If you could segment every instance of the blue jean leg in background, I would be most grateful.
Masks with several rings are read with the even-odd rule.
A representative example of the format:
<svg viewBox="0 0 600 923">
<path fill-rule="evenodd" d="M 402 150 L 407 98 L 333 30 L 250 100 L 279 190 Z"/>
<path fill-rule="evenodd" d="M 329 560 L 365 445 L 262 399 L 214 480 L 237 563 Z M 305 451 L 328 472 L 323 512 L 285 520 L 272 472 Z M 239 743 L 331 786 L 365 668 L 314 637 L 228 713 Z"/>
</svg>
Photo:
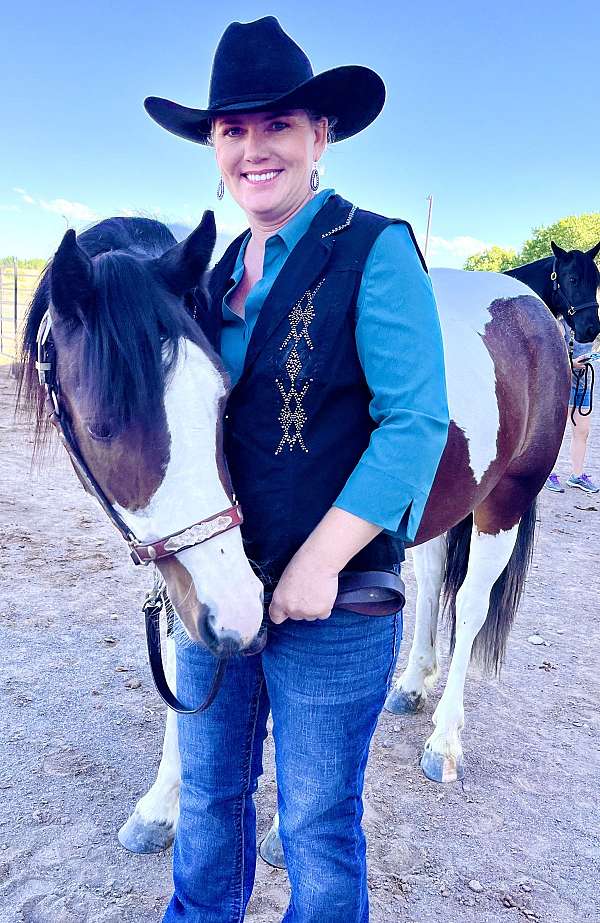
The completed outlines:
<svg viewBox="0 0 600 923">
<path fill-rule="evenodd" d="M 402 615 L 374 618 L 335 609 L 328 620 L 312 622 L 287 621 L 271 630 L 269 644 L 263 654 L 263 667 L 273 715 L 281 835 L 292 893 L 284 923 L 367 923 L 368 911 L 365 838 L 361 827 L 363 782 L 370 742 L 392 678 L 402 631 Z"/>
</svg>

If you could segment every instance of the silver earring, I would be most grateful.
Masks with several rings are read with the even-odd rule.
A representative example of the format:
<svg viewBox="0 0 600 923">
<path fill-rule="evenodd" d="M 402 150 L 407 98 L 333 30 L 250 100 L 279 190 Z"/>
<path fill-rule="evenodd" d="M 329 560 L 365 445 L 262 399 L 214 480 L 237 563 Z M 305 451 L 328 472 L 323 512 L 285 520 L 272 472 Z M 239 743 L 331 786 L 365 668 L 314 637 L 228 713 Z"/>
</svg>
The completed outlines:
<svg viewBox="0 0 600 923">
<path fill-rule="evenodd" d="M 217 190 L 217 197 L 220 201 L 221 200 L 223 199 L 225 193 L 225 189 L 223 179 L 221 175 L 218 185 Z"/>
<path fill-rule="evenodd" d="M 310 178 L 310 187 L 313 192 L 317 191 L 319 187 L 320 181 L 319 173 L 317 168 L 315 164 L 311 173 Z"/>
</svg>

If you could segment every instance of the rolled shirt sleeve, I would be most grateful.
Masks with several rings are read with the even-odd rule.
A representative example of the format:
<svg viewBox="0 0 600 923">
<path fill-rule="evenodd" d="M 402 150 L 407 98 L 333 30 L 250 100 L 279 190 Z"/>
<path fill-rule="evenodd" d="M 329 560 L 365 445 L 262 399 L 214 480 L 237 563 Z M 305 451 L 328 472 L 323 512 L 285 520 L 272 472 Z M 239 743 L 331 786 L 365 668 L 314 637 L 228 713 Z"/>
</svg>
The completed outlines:
<svg viewBox="0 0 600 923">
<path fill-rule="evenodd" d="M 407 228 L 402 224 L 392 224 L 384 230 L 373 245 L 365 266 L 357 303 L 356 341 L 360 360 L 372 398 L 368 409 L 376 425 L 368 445 L 334 505 L 381 527 L 407 542 L 414 540 L 447 438 L 449 422 L 442 337 L 431 281 L 423 268 Z"/>
</svg>

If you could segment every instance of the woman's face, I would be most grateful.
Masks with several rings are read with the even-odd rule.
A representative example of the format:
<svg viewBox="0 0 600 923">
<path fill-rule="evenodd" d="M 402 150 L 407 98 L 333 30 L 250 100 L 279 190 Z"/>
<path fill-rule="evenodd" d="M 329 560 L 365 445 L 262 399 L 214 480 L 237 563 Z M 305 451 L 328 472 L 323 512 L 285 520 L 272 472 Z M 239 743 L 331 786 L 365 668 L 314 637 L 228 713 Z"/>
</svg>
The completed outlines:
<svg viewBox="0 0 600 923">
<path fill-rule="evenodd" d="M 213 128 L 213 139 L 217 162 L 227 189 L 249 218 L 262 223 L 272 223 L 293 213 L 310 197 L 310 175 L 314 162 L 319 160 L 327 142 L 327 118 L 313 122 L 304 110 L 296 109 L 283 112 L 265 112 L 227 115 L 216 119 Z"/>
</svg>

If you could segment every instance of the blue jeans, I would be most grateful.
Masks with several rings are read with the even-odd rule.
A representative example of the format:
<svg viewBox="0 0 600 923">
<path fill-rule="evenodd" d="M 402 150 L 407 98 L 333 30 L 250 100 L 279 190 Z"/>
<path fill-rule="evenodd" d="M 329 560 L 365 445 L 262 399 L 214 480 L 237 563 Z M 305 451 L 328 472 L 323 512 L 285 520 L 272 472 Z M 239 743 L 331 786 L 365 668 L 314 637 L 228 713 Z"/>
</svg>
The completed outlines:
<svg viewBox="0 0 600 923">
<path fill-rule="evenodd" d="M 253 888 L 256 859 L 256 818 L 253 798 L 262 770 L 262 752 L 268 714 L 272 709 L 281 836 L 291 888 L 291 900 L 283 920 L 287 923 L 368 923 L 365 837 L 361 828 L 363 783 L 370 742 L 391 681 L 402 633 L 402 616 L 367 617 L 336 608 L 325 621 L 287 621 L 277 627 L 269 622 L 268 642 L 261 655 L 233 657 L 216 700 L 206 713 L 178 718 L 182 767 L 181 812 L 173 854 L 174 893 L 162 923 L 241 923 Z M 200 701 L 208 688 L 215 665 L 211 655 L 196 646 L 178 650 L 177 673 L 178 694 L 184 702 Z"/>
</svg>

